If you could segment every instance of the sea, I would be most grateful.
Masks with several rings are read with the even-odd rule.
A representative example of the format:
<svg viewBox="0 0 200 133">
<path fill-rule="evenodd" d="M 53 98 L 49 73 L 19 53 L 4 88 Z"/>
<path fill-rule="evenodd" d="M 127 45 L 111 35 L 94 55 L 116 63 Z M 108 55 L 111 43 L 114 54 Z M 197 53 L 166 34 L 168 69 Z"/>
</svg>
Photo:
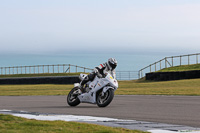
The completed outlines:
<svg viewBox="0 0 200 133">
<path fill-rule="evenodd" d="M 149 65 L 150 64 L 155 62 L 166 57 L 167 56 L 171 56 L 175 54 L 169 53 L 147 53 L 139 52 L 137 53 L 103 53 L 105 54 L 97 53 L 99 54 L 91 53 L 80 53 L 72 54 L 74 53 L 68 54 L 0 54 L 0 67 L 5 67 L 22 66 L 43 65 L 48 65 L 65 64 L 69 64 L 76 65 L 93 69 L 95 67 L 105 62 L 110 58 L 114 58 L 118 61 L 118 65 L 116 69 L 116 71 L 137 71 Z"/>
</svg>

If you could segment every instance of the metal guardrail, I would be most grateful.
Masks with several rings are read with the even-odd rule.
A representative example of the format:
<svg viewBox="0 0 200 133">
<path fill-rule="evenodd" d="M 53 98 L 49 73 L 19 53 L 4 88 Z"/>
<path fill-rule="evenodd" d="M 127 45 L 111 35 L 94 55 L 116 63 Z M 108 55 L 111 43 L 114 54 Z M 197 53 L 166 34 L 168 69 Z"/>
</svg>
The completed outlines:
<svg viewBox="0 0 200 133">
<path fill-rule="evenodd" d="M 195 54 L 182 55 L 176 56 L 166 57 L 154 63 L 149 65 L 149 66 L 143 68 L 138 71 L 138 77 L 140 78 L 144 77 L 145 73 L 149 72 L 153 72 L 161 70 L 161 69 L 175 66 L 187 65 L 194 64 L 198 64 L 200 63 L 199 61 L 199 57 L 200 53 L 197 53 Z"/>
</svg>

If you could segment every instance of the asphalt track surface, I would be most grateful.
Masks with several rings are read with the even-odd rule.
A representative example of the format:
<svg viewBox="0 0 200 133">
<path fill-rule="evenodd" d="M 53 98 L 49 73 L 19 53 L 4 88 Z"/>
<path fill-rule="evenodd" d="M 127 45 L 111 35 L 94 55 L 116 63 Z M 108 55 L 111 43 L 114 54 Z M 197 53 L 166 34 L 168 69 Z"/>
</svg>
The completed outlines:
<svg viewBox="0 0 200 133">
<path fill-rule="evenodd" d="M 66 100 L 66 96 L 0 96 L 0 110 L 4 109 L 18 111 L 23 111 L 44 113 L 74 115 L 79 115 L 96 116 L 114 118 L 136 120 L 154 122 L 173 124 L 184 125 L 194 127 L 200 127 L 200 96 L 158 96 L 146 95 L 148 96 L 140 95 L 116 95 L 113 100 L 111 104 L 107 107 L 103 108 L 99 108 L 97 105 L 82 103 L 76 107 L 72 107 L 68 106 Z"/>
</svg>

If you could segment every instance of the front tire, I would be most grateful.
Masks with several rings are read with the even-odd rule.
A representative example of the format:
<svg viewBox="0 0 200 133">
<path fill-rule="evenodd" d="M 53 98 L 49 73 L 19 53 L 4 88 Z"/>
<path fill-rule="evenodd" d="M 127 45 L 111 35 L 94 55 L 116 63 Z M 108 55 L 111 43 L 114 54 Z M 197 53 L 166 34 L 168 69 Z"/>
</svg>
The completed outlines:
<svg viewBox="0 0 200 133">
<path fill-rule="evenodd" d="M 68 105 L 72 106 L 76 106 L 81 103 L 80 102 L 80 101 L 78 97 L 79 93 L 79 89 L 80 88 L 76 87 L 72 89 L 69 93 L 67 97 L 67 101 Z"/>
<path fill-rule="evenodd" d="M 97 93 L 97 98 L 96 102 L 99 107 L 105 107 L 109 105 L 113 99 L 114 95 L 114 90 L 112 89 L 107 90 L 104 94 L 104 96 L 102 96 L 102 90 Z"/>
</svg>

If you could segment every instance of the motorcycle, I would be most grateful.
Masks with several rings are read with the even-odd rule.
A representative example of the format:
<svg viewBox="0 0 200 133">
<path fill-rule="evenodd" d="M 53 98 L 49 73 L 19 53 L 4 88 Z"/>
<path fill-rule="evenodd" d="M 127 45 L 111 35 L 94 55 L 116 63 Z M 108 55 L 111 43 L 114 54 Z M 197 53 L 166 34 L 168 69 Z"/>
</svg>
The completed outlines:
<svg viewBox="0 0 200 133">
<path fill-rule="evenodd" d="M 114 95 L 114 91 L 118 88 L 118 83 L 116 79 L 114 79 L 112 75 L 108 73 L 106 73 L 103 77 L 95 76 L 94 80 L 91 82 L 90 80 L 87 84 L 86 82 L 85 88 L 84 88 L 86 92 L 84 93 L 82 93 L 80 86 L 79 88 L 79 83 L 75 83 L 74 86 L 74 87 L 69 93 L 67 97 L 67 103 L 71 106 L 76 106 L 80 104 L 81 103 L 89 103 L 96 104 L 100 107 L 105 107 L 109 105 L 113 99 Z M 88 75 L 85 74 L 80 74 L 79 78 L 82 80 Z"/>
</svg>

